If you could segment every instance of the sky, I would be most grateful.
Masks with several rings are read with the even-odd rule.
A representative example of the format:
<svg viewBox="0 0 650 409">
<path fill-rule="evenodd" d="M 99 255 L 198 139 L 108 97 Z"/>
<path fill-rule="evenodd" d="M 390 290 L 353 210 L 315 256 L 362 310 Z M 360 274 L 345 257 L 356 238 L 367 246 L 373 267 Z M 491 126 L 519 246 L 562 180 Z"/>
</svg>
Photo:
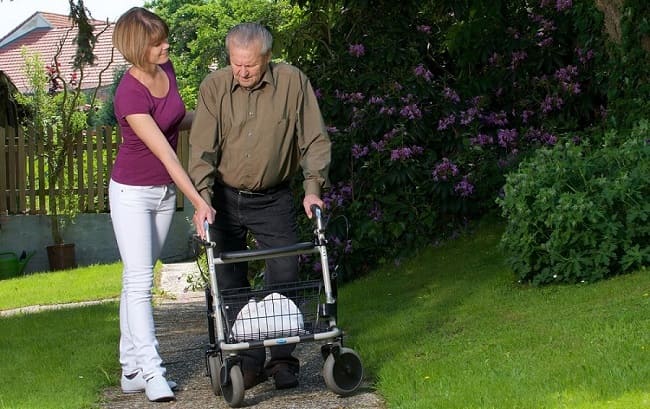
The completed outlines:
<svg viewBox="0 0 650 409">
<path fill-rule="evenodd" d="M 0 38 L 3 37 L 33 14 L 38 11 L 48 12 L 69 15 L 69 0 L 0 0 Z M 143 6 L 146 0 L 84 0 L 84 5 L 90 12 L 93 18 L 101 20 L 108 19 L 114 23 L 122 13 L 134 6 Z"/>
</svg>

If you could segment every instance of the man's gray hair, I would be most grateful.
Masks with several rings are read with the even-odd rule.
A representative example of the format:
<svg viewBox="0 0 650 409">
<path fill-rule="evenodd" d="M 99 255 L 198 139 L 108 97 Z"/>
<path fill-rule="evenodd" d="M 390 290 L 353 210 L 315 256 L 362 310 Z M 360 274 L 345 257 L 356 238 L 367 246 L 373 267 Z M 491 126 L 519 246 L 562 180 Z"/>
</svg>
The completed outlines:
<svg viewBox="0 0 650 409">
<path fill-rule="evenodd" d="M 244 48 L 248 47 L 252 44 L 257 43 L 261 45 L 261 55 L 266 55 L 271 52 L 273 41 L 273 37 L 269 30 L 259 23 L 240 23 L 229 30 L 226 36 L 225 41 L 226 50 L 229 54 L 231 44 L 233 47 Z"/>
</svg>

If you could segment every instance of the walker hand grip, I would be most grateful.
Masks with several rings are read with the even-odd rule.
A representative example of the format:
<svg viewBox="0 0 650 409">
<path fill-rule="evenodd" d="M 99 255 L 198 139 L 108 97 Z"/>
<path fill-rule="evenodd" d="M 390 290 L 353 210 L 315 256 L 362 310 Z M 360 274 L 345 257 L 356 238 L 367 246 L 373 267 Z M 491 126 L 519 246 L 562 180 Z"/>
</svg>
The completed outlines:
<svg viewBox="0 0 650 409">
<path fill-rule="evenodd" d="M 210 232 L 209 227 L 210 225 L 206 218 L 203 223 L 204 223 L 205 238 L 205 242 L 210 243 Z"/>
<path fill-rule="evenodd" d="M 310 209 L 313 215 L 314 215 L 318 218 L 321 218 L 322 214 L 322 211 L 320 207 L 316 204 L 312 204 L 310 207 Z"/>
<path fill-rule="evenodd" d="M 315 219 L 316 229 L 317 234 L 322 234 L 324 230 L 324 227 L 322 217 L 322 209 L 317 204 L 313 204 L 309 207 L 312 213 L 312 219 Z"/>
</svg>

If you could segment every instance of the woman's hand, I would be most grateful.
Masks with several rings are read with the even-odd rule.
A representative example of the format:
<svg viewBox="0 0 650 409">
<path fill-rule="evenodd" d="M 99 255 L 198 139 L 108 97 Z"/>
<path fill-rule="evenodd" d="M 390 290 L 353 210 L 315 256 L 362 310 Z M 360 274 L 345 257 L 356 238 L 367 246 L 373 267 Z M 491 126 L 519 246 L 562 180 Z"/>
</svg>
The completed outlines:
<svg viewBox="0 0 650 409">
<path fill-rule="evenodd" d="M 198 206 L 195 206 L 195 211 L 192 220 L 196 230 L 197 234 L 203 239 L 205 239 L 206 235 L 204 226 L 204 222 L 207 220 L 209 224 L 213 224 L 216 213 L 216 210 L 213 208 L 203 200 L 201 200 Z"/>
</svg>

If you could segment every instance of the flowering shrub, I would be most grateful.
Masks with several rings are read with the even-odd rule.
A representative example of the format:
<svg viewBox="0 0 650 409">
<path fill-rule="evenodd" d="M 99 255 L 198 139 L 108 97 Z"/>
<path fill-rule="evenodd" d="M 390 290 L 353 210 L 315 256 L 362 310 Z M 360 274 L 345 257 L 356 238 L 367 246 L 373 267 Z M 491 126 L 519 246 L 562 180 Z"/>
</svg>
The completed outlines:
<svg viewBox="0 0 650 409">
<path fill-rule="evenodd" d="M 372 6 L 350 7 L 327 23 L 333 34 L 313 44 L 313 65 L 302 64 L 318 90 L 319 99 L 333 144 L 332 188 L 325 198 L 332 223 L 333 242 L 346 244 L 348 251 L 338 250 L 338 263 L 347 278 L 357 276 L 377 263 L 396 261 L 404 253 L 438 239 L 448 228 L 496 209 L 495 199 L 501 194 L 506 176 L 539 149 L 549 149 L 558 144 L 566 134 L 581 135 L 582 143 L 597 146 L 589 129 L 604 126 L 607 119 L 606 76 L 600 75 L 605 59 L 601 16 L 591 0 L 571 0 L 439 2 L 412 1 L 401 2 L 399 7 L 388 1 L 372 2 Z"/>
</svg>

